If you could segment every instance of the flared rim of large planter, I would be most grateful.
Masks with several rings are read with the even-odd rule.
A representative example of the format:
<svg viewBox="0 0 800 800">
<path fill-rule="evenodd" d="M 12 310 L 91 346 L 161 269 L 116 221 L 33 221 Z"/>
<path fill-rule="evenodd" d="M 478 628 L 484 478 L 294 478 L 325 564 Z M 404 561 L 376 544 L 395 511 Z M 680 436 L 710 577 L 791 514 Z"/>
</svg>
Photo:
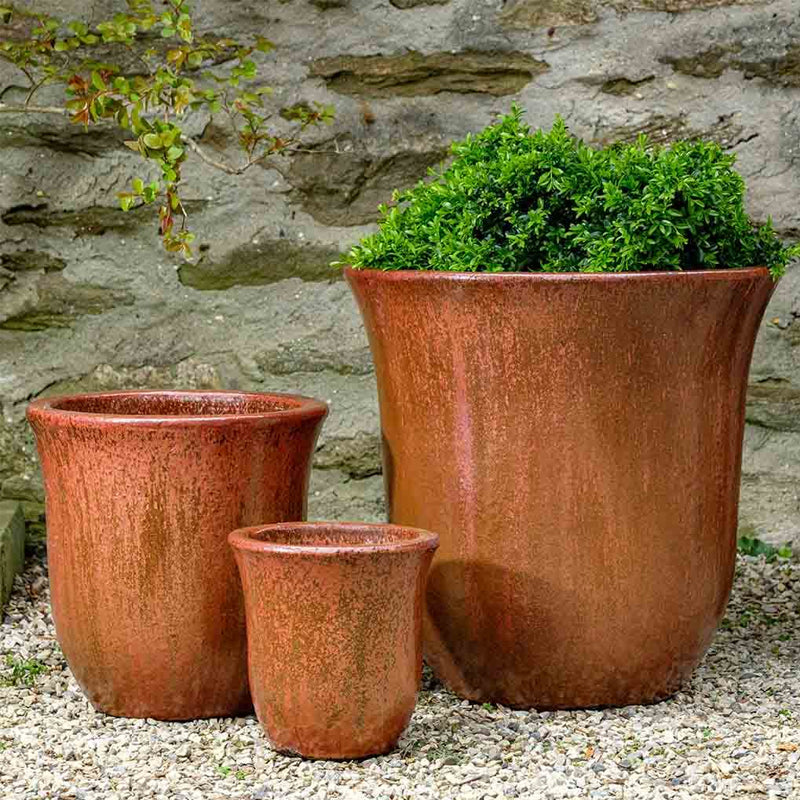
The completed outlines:
<svg viewBox="0 0 800 800">
<path fill-rule="evenodd" d="M 344 522 L 287 522 L 243 528 L 230 533 L 228 539 L 231 546 L 236 550 L 272 555 L 324 558 L 338 558 L 344 555 L 358 556 L 379 553 L 396 553 L 413 551 L 432 550 L 438 547 L 439 539 L 437 534 L 423 529 L 391 524 Z"/>
<path fill-rule="evenodd" d="M 745 281 L 769 276 L 769 269 L 763 266 L 729 269 L 670 271 L 609 272 L 599 273 L 573 272 L 476 272 L 410 269 L 383 270 L 346 266 L 343 271 L 347 280 L 360 280 L 379 279 L 383 281 L 410 282 L 430 282 L 447 281 L 468 284 L 487 284 L 506 283 L 514 281 L 522 283 L 596 283 L 691 281 L 702 282 L 741 280 Z"/>
<path fill-rule="evenodd" d="M 127 391 L 115 391 L 55 396 L 38 399 L 28 404 L 27 415 L 29 420 L 46 419 L 51 424 L 62 424 L 76 427 L 120 424 L 164 427 L 209 426 L 224 426 L 247 422 L 253 424 L 269 424 L 291 420 L 318 419 L 328 415 L 327 404 L 317 399 L 295 394 L 208 390 L 155 390 Z"/>
</svg>

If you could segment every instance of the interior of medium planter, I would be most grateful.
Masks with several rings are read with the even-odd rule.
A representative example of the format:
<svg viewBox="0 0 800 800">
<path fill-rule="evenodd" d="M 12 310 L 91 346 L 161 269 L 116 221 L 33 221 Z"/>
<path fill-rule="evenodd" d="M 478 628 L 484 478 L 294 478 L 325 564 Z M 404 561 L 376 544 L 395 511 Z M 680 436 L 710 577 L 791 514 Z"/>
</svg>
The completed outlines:
<svg viewBox="0 0 800 800">
<path fill-rule="evenodd" d="M 129 416 L 215 416 L 261 414 L 291 410 L 301 407 L 302 400 L 252 394 L 230 394 L 209 392 L 196 394 L 166 393 L 101 394 L 70 397 L 54 402 L 51 408 L 78 413 Z"/>
<path fill-rule="evenodd" d="M 422 543 L 429 539 L 425 532 L 391 526 L 347 525 L 336 525 L 331 522 L 312 525 L 282 526 L 278 528 L 272 528 L 256 530 L 249 534 L 249 538 L 272 545 L 304 547 L 368 547 L 378 545 L 398 545 Z"/>
</svg>

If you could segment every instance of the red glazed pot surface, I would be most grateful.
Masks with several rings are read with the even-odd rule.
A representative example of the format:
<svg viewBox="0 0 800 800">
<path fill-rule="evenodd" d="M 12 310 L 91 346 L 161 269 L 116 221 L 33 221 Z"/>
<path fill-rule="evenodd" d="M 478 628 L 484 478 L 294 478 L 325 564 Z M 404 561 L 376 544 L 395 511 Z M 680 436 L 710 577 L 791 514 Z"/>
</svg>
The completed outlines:
<svg viewBox="0 0 800 800">
<path fill-rule="evenodd" d="M 317 400 L 289 395 L 205 391 L 201 392 L 120 392 L 41 399 L 29 405 L 28 418 L 36 435 L 47 494 L 48 561 L 57 638 L 76 678 L 95 708 L 119 716 L 186 719 L 247 713 L 252 707 L 247 684 L 244 612 L 238 573 L 226 541 L 229 531 L 246 524 L 304 518 L 311 456 L 327 407 Z"/>
<path fill-rule="evenodd" d="M 389 751 L 395 744 L 412 715 L 421 673 L 421 623 L 425 578 L 438 540 L 436 534 L 404 527 L 347 523 L 289 523 L 234 531 L 230 537 L 242 577 L 246 607 L 250 682 L 256 713 L 274 748 L 312 758 L 357 758 Z"/>
<path fill-rule="evenodd" d="M 426 658 L 438 676 L 462 697 L 520 707 L 563 708 L 650 702 L 670 695 L 686 680 L 708 646 L 729 597 L 734 565 L 745 392 L 755 334 L 774 285 L 765 268 L 698 272 L 603 274 L 480 274 L 362 270 L 345 272 L 364 316 L 376 369 L 382 423 L 384 471 L 391 521 L 437 531 L 442 539 L 428 583 L 424 636 Z"/>
</svg>

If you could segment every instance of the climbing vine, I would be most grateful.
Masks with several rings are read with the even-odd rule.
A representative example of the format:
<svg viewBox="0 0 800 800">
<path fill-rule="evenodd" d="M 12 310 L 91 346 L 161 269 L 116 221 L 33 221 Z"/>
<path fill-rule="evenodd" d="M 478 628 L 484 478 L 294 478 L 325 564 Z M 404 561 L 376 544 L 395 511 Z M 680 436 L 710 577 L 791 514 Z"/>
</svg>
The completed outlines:
<svg viewBox="0 0 800 800">
<path fill-rule="evenodd" d="M 165 0 L 159 12 L 151 0 L 127 0 L 127 11 L 95 24 L 74 20 L 66 22 L 42 12 L 0 4 L 0 58 L 16 67 L 25 80 L 25 99 L 15 106 L 0 101 L 0 113 L 62 114 L 86 130 L 98 124 L 115 125 L 127 132 L 126 146 L 159 169 L 157 178 L 132 177 L 129 190 L 118 194 L 122 210 L 150 204 L 158 204 L 158 230 L 167 251 L 191 256 L 192 233 L 181 193 L 183 168 L 190 157 L 196 157 L 213 167 L 235 176 L 260 163 L 298 148 L 300 133 L 310 126 L 332 121 L 333 108 L 319 104 L 296 106 L 282 116 L 293 123 L 292 134 L 279 134 L 270 124 L 271 114 L 264 105 L 271 88 L 258 83 L 259 66 L 274 46 L 262 36 L 247 43 L 224 37 L 196 34 L 189 4 L 184 0 Z M 211 157 L 184 130 L 185 113 L 200 110 L 225 115 L 233 127 L 243 157 L 234 165 Z M 56 84 L 64 87 L 63 105 L 36 105 L 36 96 L 43 88 Z M 125 62 L 136 66 L 123 68 L 119 61 L 125 51 Z"/>
</svg>

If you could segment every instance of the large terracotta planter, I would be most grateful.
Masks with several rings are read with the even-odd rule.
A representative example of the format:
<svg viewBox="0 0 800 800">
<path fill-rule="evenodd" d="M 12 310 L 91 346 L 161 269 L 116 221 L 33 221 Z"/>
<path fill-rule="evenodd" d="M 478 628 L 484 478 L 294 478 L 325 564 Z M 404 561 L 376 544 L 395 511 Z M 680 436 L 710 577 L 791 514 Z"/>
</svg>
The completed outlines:
<svg viewBox="0 0 800 800">
<path fill-rule="evenodd" d="M 252 709 L 246 677 L 246 641 L 242 595 L 235 563 L 226 541 L 231 529 L 257 522 L 304 518 L 311 456 L 327 408 L 324 403 L 302 397 L 231 392 L 123 392 L 42 399 L 30 404 L 27 415 L 37 438 L 47 497 L 48 560 L 56 634 L 72 672 L 96 709 L 118 716 L 176 719 L 237 715 Z"/>
<path fill-rule="evenodd" d="M 363 314 L 376 367 L 382 424 L 385 477 L 391 521 L 438 531 L 442 540 L 430 575 L 424 629 L 425 654 L 436 673 L 462 697 L 522 707 L 569 708 L 652 702 L 670 695 L 686 680 L 708 646 L 728 599 L 733 576 L 746 382 L 756 331 L 774 285 L 765 268 L 732 271 L 620 274 L 466 274 L 411 272 L 346 271 Z"/>
<path fill-rule="evenodd" d="M 235 531 L 229 536 L 241 574 L 246 607 L 250 681 L 256 712 L 271 744 L 278 750 L 315 758 L 357 758 L 386 752 L 392 748 L 407 725 L 414 707 L 422 668 L 421 623 L 426 574 L 438 539 L 434 533 L 401 527 L 347 523 L 288 523 Z"/>
</svg>

